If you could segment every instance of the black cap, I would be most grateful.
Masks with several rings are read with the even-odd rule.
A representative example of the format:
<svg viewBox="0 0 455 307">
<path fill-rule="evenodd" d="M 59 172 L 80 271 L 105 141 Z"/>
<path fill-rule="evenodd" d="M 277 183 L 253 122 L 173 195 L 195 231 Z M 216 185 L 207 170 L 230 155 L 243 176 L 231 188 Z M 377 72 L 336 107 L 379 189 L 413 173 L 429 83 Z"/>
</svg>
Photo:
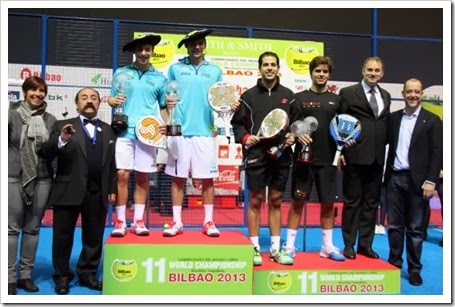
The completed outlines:
<svg viewBox="0 0 455 307">
<path fill-rule="evenodd" d="M 203 38 L 205 38 L 205 37 L 213 32 L 213 30 L 209 29 L 203 29 L 201 30 L 195 30 L 189 33 L 179 42 L 178 47 L 179 48 L 188 42 Z"/>
<path fill-rule="evenodd" d="M 161 40 L 161 36 L 159 35 L 154 34 L 150 34 L 143 37 L 134 40 L 129 42 L 123 47 L 123 51 L 134 51 L 135 47 L 139 45 L 146 44 L 150 44 L 154 46 L 158 44 Z"/>
</svg>

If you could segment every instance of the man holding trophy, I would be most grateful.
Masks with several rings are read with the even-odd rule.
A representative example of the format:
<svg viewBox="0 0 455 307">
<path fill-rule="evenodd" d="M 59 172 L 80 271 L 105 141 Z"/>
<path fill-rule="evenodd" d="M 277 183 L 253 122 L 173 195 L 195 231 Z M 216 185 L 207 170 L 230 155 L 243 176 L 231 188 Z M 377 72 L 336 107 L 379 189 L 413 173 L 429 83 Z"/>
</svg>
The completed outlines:
<svg viewBox="0 0 455 307">
<path fill-rule="evenodd" d="M 149 187 L 148 174 L 157 171 L 156 162 L 157 148 L 149 146 L 138 140 L 135 130 L 137 124 L 142 117 L 149 115 L 158 115 L 159 106 L 165 107 L 165 91 L 166 77 L 151 65 L 150 59 L 153 54 L 154 48 L 161 40 L 161 36 L 152 34 L 134 40 L 128 43 L 123 47 L 123 51 L 133 52 L 136 60 L 129 65 L 117 69 L 114 74 L 110 96 L 108 101 L 110 106 L 115 107 L 112 124 L 118 131 L 118 137 L 116 145 L 116 158 L 118 182 L 118 193 L 116 209 L 117 217 L 111 236 L 121 237 L 125 235 L 126 227 L 126 203 L 128 199 L 128 184 L 130 173 L 134 169 L 136 185 L 134 195 L 134 219 L 131 225 L 132 231 L 138 235 L 148 235 L 149 232 L 143 221 L 143 216 Z"/>
<path fill-rule="evenodd" d="M 288 255 L 295 258 L 295 241 L 302 214 L 303 207 L 310 197 L 313 184 L 315 184 L 321 205 L 320 212 L 320 220 L 322 231 L 322 245 L 319 256 L 337 261 L 342 261 L 346 259 L 333 244 L 332 238 L 334 215 L 334 203 L 336 195 L 337 171 L 336 167 L 331 164 L 336 150 L 336 143 L 330 138 L 329 124 L 333 117 L 340 111 L 339 96 L 328 91 L 327 83 L 332 71 L 332 61 L 329 57 L 317 56 L 310 62 L 309 67 L 312 83 L 310 89 L 297 93 L 296 98 L 300 106 L 301 118 L 305 118 L 303 122 L 303 129 L 293 129 L 296 125 L 290 128 L 298 140 L 295 148 L 292 175 L 292 193 L 293 201 L 288 217 L 287 240 L 285 244 Z"/>
<path fill-rule="evenodd" d="M 168 87 L 167 104 L 172 114 L 168 133 L 169 137 L 168 146 L 169 156 L 165 171 L 168 175 L 173 176 L 171 187 L 171 192 L 173 216 L 173 221 L 168 228 L 164 230 L 163 236 L 172 237 L 183 232 L 183 225 L 181 216 L 185 179 L 191 175 L 193 179 L 200 179 L 202 183 L 202 197 L 205 213 L 202 229 L 203 233 L 210 237 L 217 237 L 221 235 L 213 222 L 214 190 L 213 179 L 219 176 L 217 161 L 217 149 L 213 130 L 214 124 L 214 113 L 208 103 L 208 92 L 210 87 L 217 82 L 222 81 L 222 73 L 221 68 L 205 60 L 205 51 L 207 46 L 206 37 L 213 31 L 209 29 L 191 31 L 178 44 L 179 49 L 183 45 L 187 48 L 188 56 L 171 65 L 168 72 L 168 78 L 170 82 Z M 181 91 L 175 89 L 171 82 L 175 80 L 182 87 Z"/>
<path fill-rule="evenodd" d="M 259 138 L 261 127 L 266 127 L 270 130 L 276 130 L 271 127 L 277 123 L 281 126 L 280 112 L 276 113 L 275 118 L 269 118 L 269 114 L 277 110 L 284 111 L 287 124 L 289 119 L 292 123 L 300 115 L 296 107 L 294 92 L 280 84 L 279 74 L 279 58 L 277 54 L 272 52 L 265 52 L 260 55 L 258 62 L 261 78 L 257 80 L 257 85 L 242 94 L 240 108 L 234 115 L 231 121 L 234 130 L 235 142 L 244 144 L 244 152 L 247 182 L 250 193 L 250 201 L 248 211 L 248 231 L 250 239 L 254 247 L 253 252 L 253 264 L 257 266 L 262 264 L 259 241 L 260 213 L 263 202 L 268 202 L 268 219 L 271 238 L 270 259 L 280 264 L 288 265 L 293 264 L 293 259 L 287 255 L 280 245 L 281 219 L 281 206 L 283 194 L 285 190 L 290 170 L 292 150 L 290 146 L 294 143 L 294 138 L 286 125 L 275 137 Z M 265 193 L 268 186 L 268 194 Z"/>
</svg>

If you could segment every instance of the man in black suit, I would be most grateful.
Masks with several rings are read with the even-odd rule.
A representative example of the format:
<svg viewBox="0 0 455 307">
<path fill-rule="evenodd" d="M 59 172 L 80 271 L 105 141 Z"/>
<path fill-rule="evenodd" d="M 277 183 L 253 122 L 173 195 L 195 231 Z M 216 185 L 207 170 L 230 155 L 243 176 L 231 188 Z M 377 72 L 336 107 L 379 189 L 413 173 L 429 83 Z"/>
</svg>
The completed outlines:
<svg viewBox="0 0 455 307">
<path fill-rule="evenodd" d="M 378 57 L 370 57 L 365 60 L 362 69 L 363 79 L 360 83 L 341 89 L 340 94 L 341 113 L 345 113 L 355 117 L 360 121 L 362 130 L 356 145 L 348 148 L 340 161 L 344 164 L 343 179 L 343 193 L 344 203 L 342 215 L 342 231 L 345 248 L 343 253 L 347 259 L 356 259 L 354 248 L 358 234 L 358 240 L 357 253 L 370 258 L 379 259 L 378 254 L 372 250 L 375 227 L 375 221 L 379 199 L 383 170 L 385 150 L 386 120 L 390 109 L 391 97 L 389 93 L 378 86 L 379 81 L 383 75 L 383 61 Z"/>
<path fill-rule="evenodd" d="M 57 121 L 48 141 L 42 145 L 42 154 L 50 158 L 57 158 L 57 168 L 48 204 L 53 207 L 53 234 L 52 257 L 54 269 L 53 276 L 56 294 L 69 294 L 69 284 L 75 275 L 69 266 L 74 237 L 74 230 L 80 214 L 82 222 L 82 249 L 77 265 L 76 273 L 79 279 L 79 284 L 94 290 L 102 290 L 102 283 L 96 279 L 96 275 L 102 252 L 103 238 L 108 204 L 115 202 L 117 186 L 116 166 L 114 156 L 116 137 L 112 127 L 97 118 L 100 101 L 99 93 L 91 88 L 84 88 L 77 93 L 75 101 L 80 116 L 65 120 Z"/>
<path fill-rule="evenodd" d="M 406 246 L 409 281 L 411 285 L 419 286 L 423 283 L 420 273 L 422 266 L 420 260 L 422 251 L 424 214 L 429 205 L 429 200 L 434 194 L 442 164 L 442 123 L 439 117 L 421 107 L 421 101 L 423 94 L 423 85 L 418 79 L 409 79 L 404 85 L 402 94 L 405 100 L 405 108 L 389 115 L 388 125 L 387 140 L 389 144 L 389 150 L 386 168 L 385 179 L 388 205 L 387 211 L 389 224 L 388 237 L 390 249 L 388 262 L 401 269 L 403 261 L 402 256 L 404 248 L 404 239 L 406 235 Z"/>
</svg>

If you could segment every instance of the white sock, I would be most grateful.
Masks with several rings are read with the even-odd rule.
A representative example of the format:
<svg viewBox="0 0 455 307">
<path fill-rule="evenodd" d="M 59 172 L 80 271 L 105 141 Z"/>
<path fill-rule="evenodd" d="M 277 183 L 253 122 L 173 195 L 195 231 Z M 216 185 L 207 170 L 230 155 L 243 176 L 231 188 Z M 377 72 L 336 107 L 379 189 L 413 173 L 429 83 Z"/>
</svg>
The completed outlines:
<svg viewBox="0 0 455 307">
<path fill-rule="evenodd" d="M 253 236 L 255 237 L 250 237 L 250 239 L 252 243 L 255 246 L 253 247 L 257 247 L 258 250 L 260 250 L 259 241 L 259 237 L 257 236 Z"/>
<path fill-rule="evenodd" d="M 173 221 L 176 223 L 182 223 L 182 222 L 181 216 L 182 206 L 178 206 L 174 205 L 172 206 L 173 212 Z"/>
<path fill-rule="evenodd" d="M 204 224 L 208 222 L 209 221 L 213 221 L 213 204 L 204 204 L 205 214 Z"/>
<path fill-rule="evenodd" d="M 322 229 L 322 240 L 323 246 L 331 246 L 333 245 L 332 241 L 332 237 L 333 229 Z"/>
<path fill-rule="evenodd" d="M 297 230 L 287 228 L 287 234 L 286 247 L 291 249 L 295 247 L 295 241 L 297 233 Z"/>
<path fill-rule="evenodd" d="M 145 210 L 145 204 L 134 204 L 134 220 L 143 220 L 144 208 Z"/>
<path fill-rule="evenodd" d="M 116 205 L 116 207 L 117 219 L 124 222 L 126 221 L 126 205 Z"/>
<path fill-rule="evenodd" d="M 280 236 L 271 236 L 271 249 L 274 250 L 280 250 L 280 238 L 281 240 Z"/>
</svg>

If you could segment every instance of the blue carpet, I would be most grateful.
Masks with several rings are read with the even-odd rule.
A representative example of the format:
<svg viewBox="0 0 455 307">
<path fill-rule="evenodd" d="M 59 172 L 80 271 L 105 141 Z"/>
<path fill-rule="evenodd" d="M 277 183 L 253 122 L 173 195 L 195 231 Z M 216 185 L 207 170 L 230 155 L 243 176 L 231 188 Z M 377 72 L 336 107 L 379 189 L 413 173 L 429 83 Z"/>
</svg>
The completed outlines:
<svg viewBox="0 0 455 307">
<path fill-rule="evenodd" d="M 424 283 L 422 286 L 418 287 L 411 286 L 408 282 L 408 275 L 406 262 L 404 263 L 401 275 L 401 294 L 410 295 L 443 295 L 443 278 L 442 249 L 438 244 L 442 234 L 441 230 L 431 227 L 428 231 L 429 235 L 428 240 L 424 242 L 422 259 L 423 269 L 421 273 Z M 54 284 L 52 280 L 52 274 L 53 270 L 51 257 L 52 235 L 52 228 L 48 227 L 42 227 L 35 268 L 33 272 L 33 277 L 40 289 L 37 295 L 54 295 Z M 321 228 L 309 228 L 307 231 L 307 238 L 306 251 L 319 251 L 321 239 Z M 388 256 L 388 244 L 386 235 L 376 235 L 373 248 L 380 256 L 380 258 L 386 260 Z M 75 267 L 81 247 L 81 231 L 78 227 L 75 234 L 74 246 L 71 261 L 71 266 L 75 271 Z M 71 284 L 70 295 L 98 295 L 101 293 L 84 287 L 79 287 L 76 278 Z M 268 228 L 261 228 L 260 235 L 260 243 L 262 251 L 267 251 L 270 247 L 269 232 Z M 343 248 L 342 242 L 341 229 L 336 227 L 333 234 L 333 240 L 338 247 Z M 296 246 L 299 251 L 303 251 L 303 230 L 299 229 Z M 22 290 L 18 288 L 18 295 L 33 295 Z M 230 229 L 240 230 L 247 235 L 246 228 L 223 228 Z M 282 229 L 281 237 L 283 241 L 286 237 L 286 230 Z M 106 228 L 105 237 L 110 234 L 111 228 Z M 102 263 L 99 270 L 100 276 L 102 279 Z"/>
</svg>

